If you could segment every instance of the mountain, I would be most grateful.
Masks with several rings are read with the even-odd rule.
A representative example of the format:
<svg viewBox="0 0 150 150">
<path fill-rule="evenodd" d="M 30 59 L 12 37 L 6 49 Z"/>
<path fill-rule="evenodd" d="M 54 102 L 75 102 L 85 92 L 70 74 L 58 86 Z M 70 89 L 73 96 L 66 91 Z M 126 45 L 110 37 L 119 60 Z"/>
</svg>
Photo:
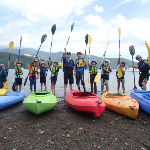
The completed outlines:
<svg viewBox="0 0 150 150">
<path fill-rule="evenodd" d="M 33 57 L 26 56 L 23 54 L 28 54 L 34 56 L 36 55 L 37 51 L 37 50 L 31 48 L 27 48 L 25 49 L 21 49 L 20 52 L 20 60 L 22 63 L 24 68 L 28 68 L 30 64 L 33 59 Z M 9 55 L 9 49 L 0 49 L 0 63 L 2 63 L 7 64 Z M 56 61 L 56 62 L 60 62 L 62 58 L 63 54 L 63 52 L 59 52 L 55 53 L 51 53 L 51 57 L 53 62 Z M 13 49 L 11 52 L 11 68 L 13 68 L 13 65 L 15 61 L 18 56 L 19 50 L 17 49 Z M 42 61 L 44 61 L 48 60 L 50 52 L 39 51 L 38 56 L 38 57 L 43 58 Z M 116 69 L 117 65 L 117 62 L 118 58 L 107 58 L 106 56 L 105 60 L 110 60 L 110 65 L 112 69 Z M 102 61 L 102 57 L 98 57 L 98 56 L 91 55 L 90 58 L 91 61 L 94 60 L 97 62 L 97 66 L 99 69 Z M 128 68 L 132 67 L 132 61 L 129 60 L 124 58 L 121 58 L 121 61 L 125 61 L 126 63 L 126 68 Z M 72 53 L 71 57 L 73 60 L 77 59 L 77 55 L 73 53 Z M 86 62 L 88 62 L 88 56 L 86 56 Z M 84 58 L 84 53 L 83 56 Z"/>
</svg>

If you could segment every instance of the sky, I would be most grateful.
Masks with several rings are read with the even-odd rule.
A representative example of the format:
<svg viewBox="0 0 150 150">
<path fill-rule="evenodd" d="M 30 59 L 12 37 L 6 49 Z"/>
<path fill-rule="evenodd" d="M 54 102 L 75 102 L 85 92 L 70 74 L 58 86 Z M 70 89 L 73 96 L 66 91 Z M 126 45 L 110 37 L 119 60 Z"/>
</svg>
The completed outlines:
<svg viewBox="0 0 150 150">
<path fill-rule="evenodd" d="M 64 51 L 69 35 L 70 39 L 67 46 L 67 51 L 74 53 L 82 52 L 84 57 L 85 48 L 86 50 L 86 54 L 89 55 L 89 43 L 86 48 L 85 39 L 86 33 L 92 37 L 92 42 L 90 46 L 90 54 L 97 56 L 102 57 L 105 50 L 107 49 L 106 53 L 106 57 L 113 58 L 117 58 L 119 55 L 119 39 L 118 28 L 120 27 L 121 31 L 120 42 L 120 53 L 122 58 L 126 58 L 131 60 L 131 56 L 129 52 L 129 46 L 134 45 L 135 49 L 135 56 L 139 54 L 144 58 L 149 54 L 145 45 L 145 41 L 150 42 L 150 0 L 0 0 L 0 49 L 4 48 L 8 48 L 10 40 L 14 42 L 14 48 L 19 48 L 21 35 L 22 37 L 22 43 L 21 48 L 33 48 L 38 50 L 41 43 L 41 38 L 43 34 L 47 34 L 47 39 L 42 45 L 40 51 L 50 52 L 50 49 L 52 38 L 51 28 L 53 24 L 56 24 L 56 30 L 53 36 L 53 43 L 51 51 L 54 52 Z M 74 22 L 74 27 L 71 33 L 71 26 Z M 108 39 L 110 41 L 107 48 Z"/>
</svg>

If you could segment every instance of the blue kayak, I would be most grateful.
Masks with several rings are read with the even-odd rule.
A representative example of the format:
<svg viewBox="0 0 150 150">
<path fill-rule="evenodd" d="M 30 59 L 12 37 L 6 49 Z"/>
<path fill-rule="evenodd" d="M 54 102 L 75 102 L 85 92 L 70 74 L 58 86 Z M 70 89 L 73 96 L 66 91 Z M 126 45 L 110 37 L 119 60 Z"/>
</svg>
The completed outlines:
<svg viewBox="0 0 150 150">
<path fill-rule="evenodd" d="M 145 111 L 149 113 L 150 113 L 150 91 L 142 90 L 140 90 L 136 89 L 132 91 L 130 95 L 132 97 L 139 103 L 140 108 L 141 108 Z"/>
<path fill-rule="evenodd" d="M 0 95 L 0 110 L 11 106 L 19 102 L 24 99 L 25 95 L 25 92 L 23 91 L 19 91 L 21 92 L 18 92 L 10 94 L 4 95 Z"/>
</svg>

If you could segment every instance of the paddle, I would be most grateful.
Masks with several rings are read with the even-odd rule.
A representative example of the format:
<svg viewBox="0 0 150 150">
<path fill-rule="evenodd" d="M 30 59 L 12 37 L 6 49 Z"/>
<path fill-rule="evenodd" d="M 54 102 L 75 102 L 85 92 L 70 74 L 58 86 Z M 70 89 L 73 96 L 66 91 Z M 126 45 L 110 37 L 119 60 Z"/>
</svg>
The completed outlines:
<svg viewBox="0 0 150 150">
<path fill-rule="evenodd" d="M 150 44 L 146 41 L 145 40 L 145 44 L 148 50 L 148 63 L 150 66 Z"/>
<path fill-rule="evenodd" d="M 135 49 L 133 45 L 132 44 L 129 48 L 129 51 L 132 56 L 132 62 L 134 66 L 134 64 L 133 57 L 135 53 Z M 133 67 L 134 80 L 134 88 L 132 89 L 137 89 L 136 85 L 135 84 L 135 74 L 134 69 Z"/>
<path fill-rule="evenodd" d="M 88 36 L 89 49 L 89 65 L 90 63 L 90 46 L 92 42 L 92 37 L 90 36 Z M 88 84 L 89 82 L 89 72 L 88 74 Z"/>
<path fill-rule="evenodd" d="M 20 50 L 22 41 L 22 37 L 21 35 L 20 42 L 20 46 L 19 51 L 18 60 L 19 62 Z"/>
<path fill-rule="evenodd" d="M 46 40 L 47 36 L 48 35 L 44 34 L 41 39 L 41 44 L 39 48 L 35 58 L 36 58 L 41 47 L 42 43 Z M 24 82 L 24 86 L 25 86 L 29 75 L 29 72 Z M 30 70 L 29 71 L 30 73 Z"/>
<path fill-rule="evenodd" d="M 120 41 L 121 31 L 120 26 L 118 30 L 119 36 L 119 59 L 120 61 Z M 120 63 L 121 62 L 119 62 L 119 63 Z"/>
<path fill-rule="evenodd" d="M 85 49 L 85 53 L 84 60 L 86 56 L 86 50 L 88 42 L 88 36 L 90 35 L 86 34 L 85 39 L 86 46 Z M 86 70 L 86 65 L 85 68 Z"/>
</svg>

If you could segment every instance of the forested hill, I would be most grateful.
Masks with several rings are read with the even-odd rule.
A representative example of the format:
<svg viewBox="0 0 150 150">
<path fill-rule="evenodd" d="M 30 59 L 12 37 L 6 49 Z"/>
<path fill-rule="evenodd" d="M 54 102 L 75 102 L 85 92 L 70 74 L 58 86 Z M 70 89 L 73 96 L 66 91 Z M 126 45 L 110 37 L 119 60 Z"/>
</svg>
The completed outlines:
<svg viewBox="0 0 150 150">
<path fill-rule="evenodd" d="M 23 54 L 29 54 L 33 56 L 35 56 L 37 52 L 37 50 L 31 49 L 21 49 L 20 61 L 22 62 L 23 66 L 25 69 L 29 67 L 30 64 L 33 59 L 33 57 L 26 56 Z M 0 63 L 2 63 L 6 65 L 6 67 L 8 62 L 9 56 L 9 50 L 5 49 L 0 49 Z M 10 67 L 13 68 L 13 65 L 16 59 L 17 57 L 18 59 L 18 49 L 13 49 L 11 53 L 10 61 L 11 65 Z M 55 61 L 60 62 L 62 58 L 63 54 L 63 52 L 58 52 L 56 53 L 51 53 L 51 57 L 53 62 Z M 38 55 L 38 57 L 43 58 L 42 61 L 46 61 L 47 62 L 49 55 L 49 53 L 48 52 L 40 51 Z M 117 58 L 106 58 L 108 57 L 104 58 L 110 60 L 110 65 L 112 69 L 116 69 L 117 63 Z M 97 67 L 100 68 L 100 65 L 102 61 L 102 57 L 99 57 L 91 55 L 90 60 L 93 61 L 91 60 L 96 60 L 97 64 Z M 132 61 L 129 60 L 124 58 L 121 58 L 121 61 L 125 61 L 126 63 L 126 68 L 128 68 L 132 66 Z M 73 60 L 77 59 L 77 55 L 73 53 L 71 56 L 71 57 Z M 88 61 L 88 56 L 86 56 L 86 61 Z"/>
</svg>

